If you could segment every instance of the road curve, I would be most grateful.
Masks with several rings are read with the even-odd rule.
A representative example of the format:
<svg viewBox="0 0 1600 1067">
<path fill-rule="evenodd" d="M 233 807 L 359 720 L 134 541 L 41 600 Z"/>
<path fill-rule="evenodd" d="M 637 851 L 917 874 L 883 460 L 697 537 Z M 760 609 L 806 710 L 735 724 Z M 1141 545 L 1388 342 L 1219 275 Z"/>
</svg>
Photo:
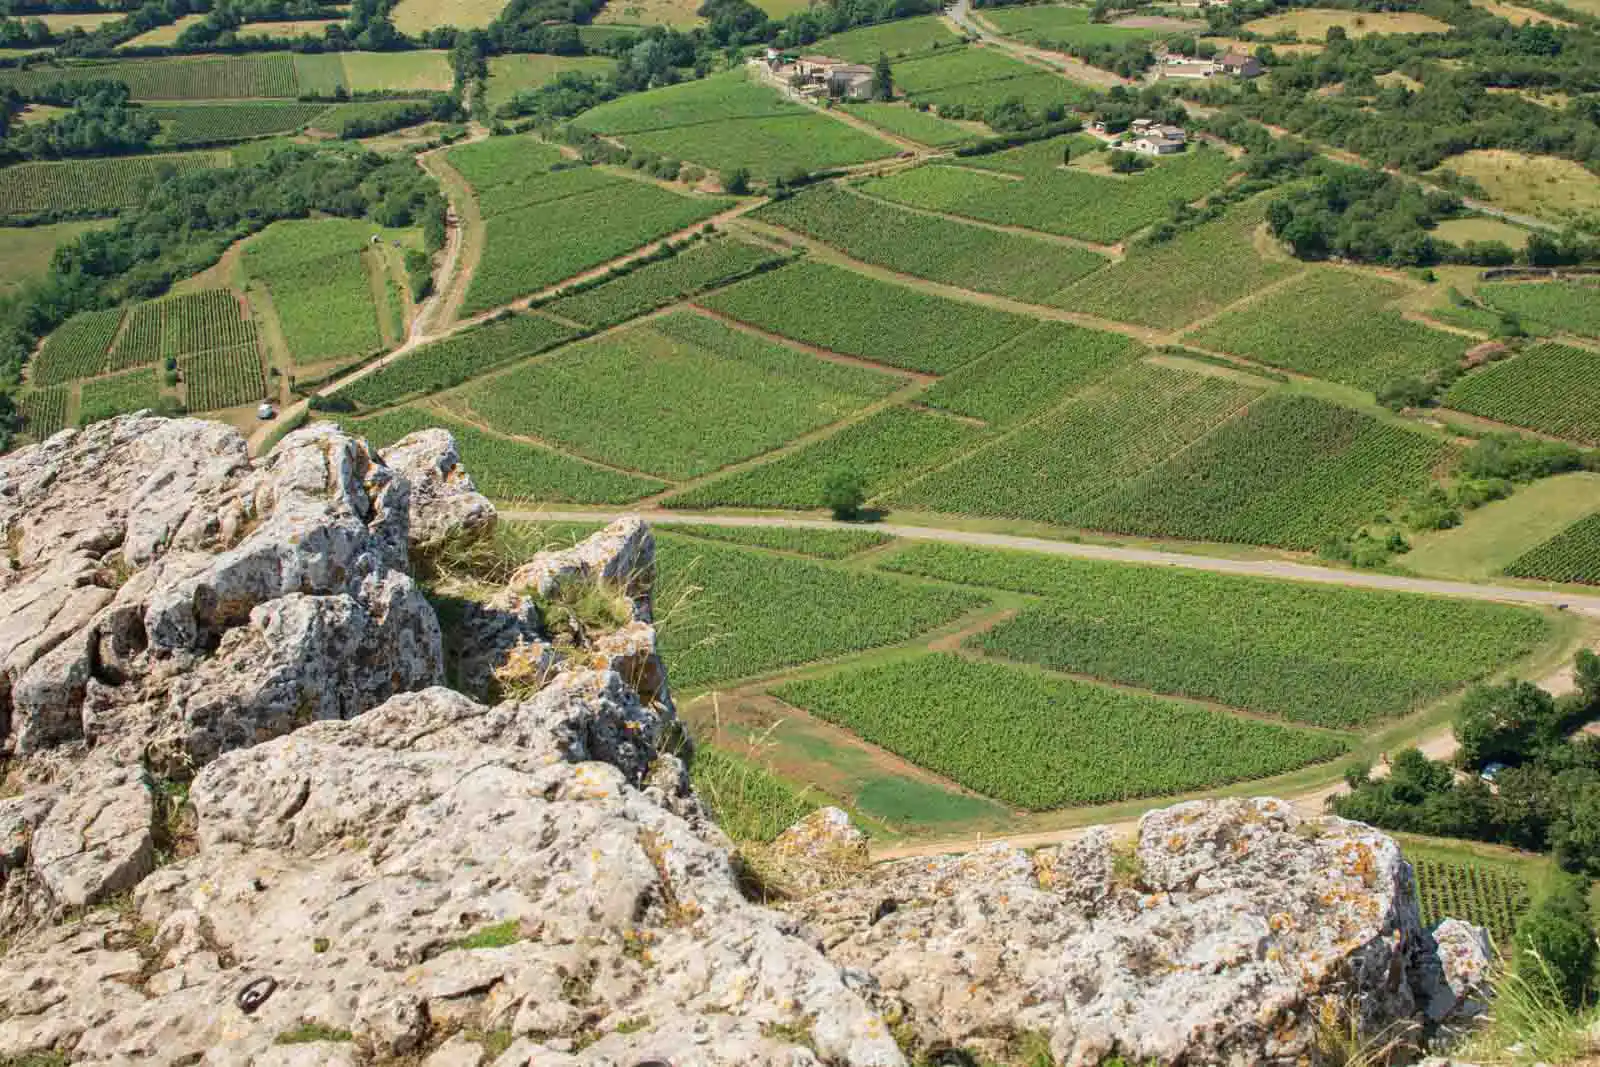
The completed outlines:
<svg viewBox="0 0 1600 1067">
<path fill-rule="evenodd" d="M 1074 558 L 1162 566 L 1224 574 L 1270 578 L 1349 587 L 1386 590 L 1561 609 L 1600 619 L 1600 596 L 1574 592 L 1429 579 L 1332 568 L 1288 561 L 1232 559 L 1171 551 L 1080 543 L 1024 536 L 876 522 L 868 529 L 904 539 L 1030 551 Z M 601 521 L 623 514 L 635 514 L 664 524 L 815 529 L 861 529 L 861 525 L 818 519 L 778 516 L 739 516 L 647 509 L 627 512 L 501 510 L 504 517 L 517 520 L 571 522 Z"/>
</svg>

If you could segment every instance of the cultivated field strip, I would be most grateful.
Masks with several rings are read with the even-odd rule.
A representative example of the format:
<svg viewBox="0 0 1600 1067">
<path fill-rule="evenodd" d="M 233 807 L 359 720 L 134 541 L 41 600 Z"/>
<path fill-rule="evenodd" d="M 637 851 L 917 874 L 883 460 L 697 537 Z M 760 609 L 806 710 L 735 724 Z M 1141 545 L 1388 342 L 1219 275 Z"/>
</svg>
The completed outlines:
<svg viewBox="0 0 1600 1067">
<path fill-rule="evenodd" d="M 128 312 L 127 323 L 110 355 L 109 369 L 120 370 L 209 351 L 256 345 L 255 325 L 241 297 L 227 289 L 211 289 L 134 305 Z"/>
<path fill-rule="evenodd" d="M 1600 513 L 1582 519 L 1568 527 L 1556 536 L 1519 557 L 1505 567 L 1504 572 L 1509 576 L 1557 582 L 1569 582 L 1600 585 Z"/>
<path fill-rule="evenodd" d="M 30 391 L 21 395 L 17 401 L 23 420 L 22 429 L 36 440 L 41 440 L 65 427 L 68 409 L 68 390 L 64 385 Z"/>
<path fill-rule="evenodd" d="M 105 371 L 108 365 L 107 355 L 124 316 L 121 308 L 78 313 L 70 318 L 47 337 L 40 351 L 31 362 L 31 381 L 37 386 L 49 386 L 79 378 L 92 377 Z"/>
<path fill-rule="evenodd" d="M 111 80 L 126 84 L 135 100 L 211 100 L 235 98 L 294 98 L 301 91 L 294 57 L 288 52 L 222 57 L 181 57 L 76 63 L 69 66 L 41 65 L 22 71 L 0 71 L 0 90 L 11 88 L 27 93 L 57 82 L 76 83 Z"/>
<path fill-rule="evenodd" d="M 1443 401 L 1446 406 L 1475 415 L 1573 440 L 1591 446 L 1600 445 L 1600 352 L 1554 343 L 1534 345 L 1513 356 L 1463 376 L 1450 388 Z M 1594 299 L 1600 302 L 1600 289 L 1595 290 Z"/>
<path fill-rule="evenodd" d="M 339 390 L 339 395 L 365 408 L 376 408 L 458 385 L 498 367 L 548 350 L 579 336 L 573 329 L 539 314 L 514 314 L 452 334 L 444 339 L 413 348 L 374 372 L 365 375 Z"/>
<path fill-rule="evenodd" d="M 542 309 L 568 320 L 599 328 L 614 325 L 765 269 L 780 265 L 786 257 L 759 245 L 725 237 L 700 241 L 664 260 L 642 266 L 543 305 Z"/>
<path fill-rule="evenodd" d="M 214 151 L 78 160 L 70 162 L 28 162 L 0 168 L 0 215 L 26 216 L 47 213 L 70 215 L 111 214 L 141 202 L 156 183 L 176 173 L 230 166 L 232 157 L 225 151 Z"/>
<path fill-rule="evenodd" d="M 198 353 L 181 358 L 179 362 L 185 384 L 186 406 L 193 411 L 210 411 L 259 401 L 267 394 L 259 349 L 253 340 L 248 343 Z"/>
</svg>

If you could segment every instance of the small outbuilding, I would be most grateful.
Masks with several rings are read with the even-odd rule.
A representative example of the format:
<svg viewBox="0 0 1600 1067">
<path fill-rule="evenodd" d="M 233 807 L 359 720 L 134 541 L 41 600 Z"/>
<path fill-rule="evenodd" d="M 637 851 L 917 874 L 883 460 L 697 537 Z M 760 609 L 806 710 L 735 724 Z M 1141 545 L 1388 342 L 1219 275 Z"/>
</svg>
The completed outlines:
<svg viewBox="0 0 1600 1067">
<path fill-rule="evenodd" d="M 1259 76 L 1265 72 L 1265 67 L 1257 58 L 1234 51 L 1230 51 L 1216 58 L 1213 64 L 1214 70 L 1218 73 L 1235 77 L 1252 78 Z"/>
</svg>

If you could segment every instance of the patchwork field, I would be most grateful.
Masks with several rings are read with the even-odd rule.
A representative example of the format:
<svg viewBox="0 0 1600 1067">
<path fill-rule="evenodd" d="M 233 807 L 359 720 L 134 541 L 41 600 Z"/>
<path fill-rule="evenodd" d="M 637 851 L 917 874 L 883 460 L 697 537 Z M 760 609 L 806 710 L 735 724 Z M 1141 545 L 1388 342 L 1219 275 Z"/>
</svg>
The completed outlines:
<svg viewBox="0 0 1600 1067">
<path fill-rule="evenodd" d="M 366 254 L 375 227 L 359 220 L 323 219 L 276 222 L 246 246 L 242 262 L 248 275 L 267 288 L 293 362 L 303 365 L 358 359 L 384 347 Z"/>
<path fill-rule="evenodd" d="M 598 461 L 671 479 L 692 477 L 769 450 L 847 415 L 898 388 L 901 379 L 868 369 L 831 363 L 688 312 L 677 312 L 571 348 L 472 385 L 451 401 L 500 430 L 542 438 Z"/>
<path fill-rule="evenodd" d="M 330 110 L 326 105 L 282 102 L 250 102 L 233 104 L 147 105 L 143 110 L 162 124 L 162 144 L 175 147 L 209 144 L 289 133 L 303 128 Z"/>
<path fill-rule="evenodd" d="M 1091 9 L 1081 6 L 1039 5 L 984 10 L 983 17 L 1005 35 L 1045 47 L 1069 49 L 1105 45 L 1120 45 L 1126 42 L 1157 39 L 1165 32 L 1158 27 L 1119 25 L 1090 22 Z"/>
<path fill-rule="evenodd" d="M 845 111 L 887 132 L 927 146 L 946 147 L 970 141 L 980 136 L 982 127 L 976 128 L 938 117 L 932 111 L 924 111 L 899 103 L 876 102 L 842 104 Z"/>
<path fill-rule="evenodd" d="M 83 383 L 79 411 L 79 422 L 99 421 L 119 414 L 130 413 L 156 406 L 160 395 L 159 384 L 154 371 L 148 367 L 87 381 Z"/>
<path fill-rule="evenodd" d="M 1472 414 L 1566 438 L 1588 445 L 1600 445 L 1600 352 L 1551 343 L 1537 344 L 1508 359 L 1493 363 L 1458 380 L 1445 395 L 1444 405 Z M 1594 290 L 1595 299 L 1600 300 L 1600 289 Z"/>
<path fill-rule="evenodd" d="M 257 402 L 267 397 L 260 353 L 257 344 L 252 343 L 198 353 L 178 360 L 185 386 L 185 404 L 190 411 L 209 411 Z"/>
<path fill-rule="evenodd" d="M 1071 525 L 1099 499 L 1182 451 L 1258 397 L 1260 390 L 1228 379 L 1146 364 L 1136 364 L 1094 382 L 1043 417 L 890 495 L 890 504 L 932 511 L 1025 519 Z"/>
<path fill-rule="evenodd" d="M 1398 500 L 1425 487 L 1447 450 L 1441 440 L 1383 422 L 1352 410 L 1305 397 L 1270 395 L 1178 456 L 1077 511 L 1078 522 L 1091 528 L 1199 540 L 1271 545 L 1308 550 L 1363 524 Z"/>
<path fill-rule="evenodd" d="M 1518 659 L 1539 645 L 1550 633 L 1546 617 L 1527 609 L 1395 593 L 1355 590 L 939 544 L 912 544 L 897 549 L 880 565 L 895 571 L 967 585 L 1035 594 L 1046 600 L 968 641 L 973 650 L 1160 692 L 1216 702 L 1298 722 L 1351 729 L 1398 716 Z"/>
<path fill-rule="evenodd" d="M 565 162 L 555 148 L 524 138 L 501 138 L 452 150 L 448 157 L 476 192 L 486 224 L 485 248 L 467 293 L 463 314 L 470 314 L 510 303 L 576 275 L 651 242 L 683 230 L 731 206 L 731 200 L 688 196 L 599 168 Z M 559 211 L 548 206 L 560 201 Z"/>
<path fill-rule="evenodd" d="M 1062 166 L 1064 138 L 961 161 L 961 166 L 934 164 L 894 174 L 868 183 L 866 192 L 911 206 L 1110 244 L 1167 217 L 1173 200 L 1194 201 L 1217 187 L 1232 168 L 1232 163 L 1222 152 L 1202 147 L 1162 162 L 1137 176 L 1104 175 Z"/>
<path fill-rule="evenodd" d="M 1587 337 L 1600 338 L 1600 281 L 1578 281 L 1526 283 L 1500 283 L 1481 286 L 1478 295 L 1492 307 L 1514 314 L 1539 332 L 1563 331 Z"/>
<path fill-rule="evenodd" d="M 702 298 L 702 305 L 766 330 L 837 352 L 907 369 L 943 374 L 1030 328 L 1032 320 L 1004 312 L 936 297 L 815 262 L 803 260 L 780 270 L 766 273 Z"/>
<path fill-rule="evenodd" d="M 142 200 L 155 183 L 175 173 L 231 165 L 231 158 L 226 151 L 219 151 L 53 162 L 29 162 L 0 168 L 0 215 L 25 216 L 51 212 L 70 215 L 112 214 Z"/>
<path fill-rule="evenodd" d="M 495 367 L 543 352 L 576 337 L 576 331 L 549 318 L 534 314 L 513 314 L 457 333 L 440 341 L 417 347 L 340 390 L 340 395 L 367 409 L 454 387 Z"/>
<path fill-rule="evenodd" d="M 415 36 L 439 26 L 453 26 L 459 29 L 473 29 L 487 27 L 505 6 L 505 0 L 451 0 L 444 2 L 437 0 L 401 0 L 391 12 L 391 20 L 401 33 Z"/>
<path fill-rule="evenodd" d="M 1229 312 L 1191 336 L 1200 345 L 1316 377 L 1374 390 L 1400 377 L 1419 375 L 1457 361 L 1470 345 L 1466 339 L 1408 321 L 1389 305 L 1407 294 L 1403 286 L 1375 276 L 1334 269 L 1313 269 L 1243 309 Z"/>
<path fill-rule="evenodd" d="M 1600 474 L 1574 472 L 1543 479 L 1520 488 L 1510 497 L 1490 503 L 1466 513 L 1459 527 L 1412 536 L 1412 549 L 1405 557 L 1405 568 L 1421 575 L 1470 580 L 1491 580 L 1503 573 L 1506 566 L 1556 536 L 1570 525 L 1600 511 Z"/>
<path fill-rule="evenodd" d="M 41 440 L 66 427 L 69 399 L 68 388 L 61 386 L 51 388 L 27 391 L 18 396 L 17 407 L 22 419 L 21 430 L 37 441 Z"/>
<path fill-rule="evenodd" d="M 1055 74 L 1019 61 L 992 49 L 963 48 L 894 64 L 893 71 L 897 87 L 911 102 L 932 105 L 951 117 L 979 118 L 986 109 L 1012 100 L 1039 115 L 1089 102 L 1085 89 Z"/>
<path fill-rule="evenodd" d="M 1349 747 L 1342 737 L 1249 720 L 1213 710 L 999 664 L 976 663 L 950 655 L 932 655 L 785 684 L 774 690 L 779 697 L 977 791 L 1019 808 L 1038 810 L 1178 792 L 1271 775 L 1338 756 Z"/>
<path fill-rule="evenodd" d="M 793 197 L 772 203 L 755 214 L 755 218 L 810 236 L 855 258 L 934 281 L 1034 302 L 1043 302 L 1064 287 L 1106 265 L 1106 258 L 1085 249 L 914 212 L 830 184 L 814 186 Z"/>
<path fill-rule="evenodd" d="M 590 464 L 541 446 L 485 431 L 431 409 L 403 406 L 370 417 L 340 420 L 352 431 L 369 439 L 375 447 L 384 448 L 415 430 L 441 426 L 452 434 L 479 491 L 501 501 L 533 500 L 590 504 L 621 504 L 664 489 L 664 483 Z"/>
<path fill-rule="evenodd" d="M 1512 576 L 1549 581 L 1600 584 L 1600 512 L 1576 522 L 1551 540 L 1533 549 L 1506 566 L 1505 573 Z"/>
<path fill-rule="evenodd" d="M 896 60 L 961 45 L 962 41 L 938 14 L 905 19 L 859 28 L 824 38 L 807 47 L 809 53 L 825 55 L 851 62 L 869 64 L 875 62 L 881 53 Z"/>
<path fill-rule="evenodd" d="M 1301 269 L 1299 264 L 1264 258 L 1254 249 L 1254 234 L 1264 217 L 1264 202 L 1254 201 L 1233 206 L 1224 217 L 1186 231 L 1167 241 L 1155 244 L 1135 243 L 1122 261 L 1074 285 L 1048 302 L 1058 306 L 1153 328 L 1175 329 L 1218 311 L 1232 303 Z"/>
<path fill-rule="evenodd" d="M 701 241 L 667 259 L 643 267 L 596 286 L 544 305 L 545 310 L 566 319 L 597 328 L 612 325 L 778 264 L 784 258 L 763 247 L 730 238 L 719 237 Z"/>
<path fill-rule="evenodd" d="M 669 523 L 657 527 L 684 537 L 745 545 L 818 559 L 831 560 L 843 559 L 891 542 L 892 537 L 869 529 L 805 529 L 774 527 L 748 527 Z"/>
<path fill-rule="evenodd" d="M 824 483 L 834 470 L 848 470 L 861 476 L 868 498 L 878 496 L 930 466 L 970 448 L 984 437 L 980 429 L 968 423 L 911 407 L 893 406 L 878 412 L 827 437 L 752 468 L 732 473 L 668 498 L 668 507 L 752 507 L 806 510 L 822 507 Z"/>
<path fill-rule="evenodd" d="M 642 94 L 621 98 L 584 113 L 574 123 L 596 133 L 618 136 L 632 147 L 696 163 L 726 175 L 741 167 L 759 180 L 771 180 L 798 170 L 813 171 L 889 157 L 897 150 L 894 145 L 790 102 L 774 90 L 752 82 L 743 70 L 736 70 Z"/>
<path fill-rule="evenodd" d="M 655 600 L 658 605 L 673 605 L 694 590 L 681 625 L 663 628 L 661 648 L 676 692 L 682 693 L 908 639 L 954 620 L 987 602 L 982 593 L 926 585 L 894 576 L 776 555 L 749 548 L 662 533 L 657 535 L 659 580 Z"/>
<path fill-rule="evenodd" d="M 619 24 L 635 27 L 655 25 L 670 26 L 685 30 L 703 24 L 704 20 L 697 14 L 699 5 L 692 0 L 609 0 L 594 19 L 599 24 Z"/>
</svg>

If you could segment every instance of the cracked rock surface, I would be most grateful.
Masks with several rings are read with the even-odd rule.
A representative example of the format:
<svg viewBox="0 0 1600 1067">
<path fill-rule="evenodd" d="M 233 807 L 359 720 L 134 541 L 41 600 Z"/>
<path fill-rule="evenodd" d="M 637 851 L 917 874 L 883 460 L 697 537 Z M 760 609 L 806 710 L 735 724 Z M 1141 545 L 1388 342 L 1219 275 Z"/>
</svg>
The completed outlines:
<svg viewBox="0 0 1600 1067">
<path fill-rule="evenodd" d="M 838 809 L 818 811 L 771 846 L 797 896 L 770 906 L 750 900 L 750 871 L 691 791 L 650 609 L 654 540 L 639 520 L 623 520 L 571 550 L 536 554 L 458 615 L 476 698 L 445 687 L 439 622 L 409 571 L 416 554 L 493 530 L 493 509 L 471 486 L 448 433 L 417 433 L 382 456 L 328 425 L 299 430 L 255 462 L 235 432 L 209 423 L 132 415 L 0 458 L 0 518 L 10 551 L 0 577 L 0 721 L 10 794 L 0 806 L 0 1061 L 47 1052 L 84 1064 L 491 1067 L 629 1067 L 655 1058 L 678 1067 L 905 1067 L 914 1052 L 959 1046 L 998 1059 L 1025 1033 L 1042 1035 L 1058 1063 L 1295 1064 L 1310 1056 L 1318 1018 L 1333 1005 L 1369 1029 L 1441 1023 L 1477 1002 L 1481 940 L 1471 927 L 1421 929 L 1410 871 L 1390 837 L 1339 818 L 1305 819 L 1271 799 L 1195 802 L 1149 813 L 1131 850 L 1096 829 L 1072 845 L 865 866 L 865 841 Z M 601 607 L 567 596 L 577 585 L 606 591 Z"/>
</svg>

